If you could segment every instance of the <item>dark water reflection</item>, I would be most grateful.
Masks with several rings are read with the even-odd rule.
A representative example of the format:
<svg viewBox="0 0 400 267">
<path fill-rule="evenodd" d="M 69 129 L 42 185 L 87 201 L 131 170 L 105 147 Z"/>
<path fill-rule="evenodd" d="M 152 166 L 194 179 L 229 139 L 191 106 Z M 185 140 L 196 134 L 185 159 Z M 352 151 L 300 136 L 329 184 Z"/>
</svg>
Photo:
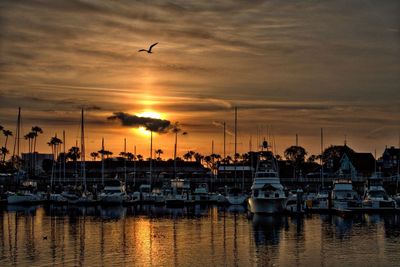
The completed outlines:
<svg viewBox="0 0 400 267">
<path fill-rule="evenodd" d="M 396 215 L 358 215 L 348 218 L 326 215 L 315 215 L 303 217 L 269 216 L 255 216 L 249 219 L 243 209 L 200 206 L 176 209 L 150 206 L 134 207 L 102 207 L 40 206 L 34 207 L 8 206 L 0 210 L 0 266 L 43 266 L 52 265 L 75 266 L 118 266 L 122 265 L 145 266 L 326 266 L 396 266 L 400 261 L 400 217 Z"/>
</svg>

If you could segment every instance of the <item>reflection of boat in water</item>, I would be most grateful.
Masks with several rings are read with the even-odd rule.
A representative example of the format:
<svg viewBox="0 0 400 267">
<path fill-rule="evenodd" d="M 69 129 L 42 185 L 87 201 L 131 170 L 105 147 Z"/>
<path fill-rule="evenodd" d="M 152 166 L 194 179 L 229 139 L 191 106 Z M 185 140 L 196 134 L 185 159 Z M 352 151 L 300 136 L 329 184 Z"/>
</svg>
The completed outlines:
<svg viewBox="0 0 400 267">
<path fill-rule="evenodd" d="M 100 216 L 105 219 L 120 219 L 125 217 L 127 212 L 127 208 L 120 205 L 119 206 L 109 207 L 104 207 L 100 208 Z"/>
<path fill-rule="evenodd" d="M 280 238 L 280 233 L 283 228 L 285 224 L 286 217 L 269 215 L 265 214 L 254 214 L 252 218 L 253 229 L 254 239 L 257 246 L 274 245 L 279 244 Z"/>
<path fill-rule="evenodd" d="M 251 188 L 252 192 L 250 197 L 248 201 L 250 213 L 265 213 L 270 214 L 283 212 L 286 198 L 282 185 L 278 176 L 276 160 L 271 151 L 263 151 L 258 153 L 258 157 L 257 168 L 254 178 L 253 184 Z"/>
</svg>

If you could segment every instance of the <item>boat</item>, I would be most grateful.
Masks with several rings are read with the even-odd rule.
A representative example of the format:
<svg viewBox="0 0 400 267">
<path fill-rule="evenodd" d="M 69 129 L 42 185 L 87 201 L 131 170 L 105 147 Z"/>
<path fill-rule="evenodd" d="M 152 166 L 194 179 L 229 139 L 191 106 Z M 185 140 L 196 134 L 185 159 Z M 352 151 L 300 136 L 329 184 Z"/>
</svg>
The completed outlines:
<svg viewBox="0 0 400 267">
<path fill-rule="evenodd" d="M 151 185 L 149 184 L 141 184 L 139 187 L 139 191 L 135 191 L 132 195 L 132 201 L 135 202 L 146 203 L 150 203 L 154 201 L 154 200 L 151 193 Z"/>
<path fill-rule="evenodd" d="M 33 205 L 43 201 L 43 200 L 37 192 L 37 183 L 34 181 L 27 180 L 22 183 L 22 185 L 16 193 L 12 193 L 7 196 L 7 203 L 10 204 L 31 204 Z"/>
<path fill-rule="evenodd" d="M 206 183 L 202 183 L 197 187 L 195 189 L 192 196 L 194 202 L 199 203 L 208 203 L 210 199 L 208 188 L 208 186 Z"/>
<path fill-rule="evenodd" d="M 295 191 L 290 193 L 285 202 L 285 210 L 290 213 L 304 213 L 304 209 L 303 190 L 301 189 L 299 189 Z"/>
<path fill-rule="evenodd" d="M 99 194 L 99 199 L 101 203 L 106 204 L 122 204 L 128 197 L 125 188 L 125 186 L 120 180 L 116 179 L 112 179 L 114 180 L 106 181 L 105 183 L 103 192 Z"/>
<path fill-rule="evenodd" d="M 280 213 L 284 211 L 286 196 L 278 175 L 276 158 L 274 156 L 272 152 L 267 150 L 268 151 L 262 151 L 258 153 L 258 159 L 257 166 L 251 190 L 251 195 L 248 201 L 248 205 L 250 213 L 264 213 L 269 214 Z M 268 148 L 267 144 L 262 146 Z"/>
<path fill-rule="evenodd" d="M 390 210 L 395 209 L 397 205 L 395 199 L 389 197 L 385 190 L 383 186 L 383 179 L 376 175 L 369 178 L 367 181 L 366 187 L 364 193 L 362 204 L 363 209 L 368 209 L 379 210 L 383 211 L 384 210 Z"/>
<path fill-rule="evenodd" d="M 243 193 L 241 189 L 235 187 L 228 190 L 228 193 L 226 197 L 226 201 L 231 205 L 241 205 L 245 204 L 248 197 L 247 195 Z"/>
<path fill-rule="evenodd" d="M 190 203 L 190 181 L 186 179 L 176 178 L 171 180 L 171 185 L 170 189 L 166 190 L 165 202 L 167 206 L 182 206 L 186 203 Z"/>
<path fill-rule="evenodd" d="M 357 194 L 353 189 L 353 187 L 351 179 L 340 178 L 333 181 L 333 188 L 331 196 L 332 206 L 333 210 L 339 213 L 348 213 L 352 209 L 361 207 L 360 206 L 359 198 Z"/>
</svg>

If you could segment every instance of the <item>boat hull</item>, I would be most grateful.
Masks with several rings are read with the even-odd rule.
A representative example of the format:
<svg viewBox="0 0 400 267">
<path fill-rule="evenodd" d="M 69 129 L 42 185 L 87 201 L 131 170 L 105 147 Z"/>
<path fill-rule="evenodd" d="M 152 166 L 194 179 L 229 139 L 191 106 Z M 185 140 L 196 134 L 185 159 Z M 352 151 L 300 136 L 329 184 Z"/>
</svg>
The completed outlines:
<svg viewBox="0 0 400 267">
<path fill-rule="evenodd" d="M 284 198 L 273 198 L 275 199 L 267 198 L 258 198 L 250 197 L 248 201 L 248 206 L 249 210 L 251 213 L 260 214 L 269 214 L 280 213 L 284 212 L 284 204 L 286 199 Z"/>
<path fill-rule="evenodd" d="M 41 200 L 38 196 L 34 195 L 10 195 L 12 196 L 8 196 L 7 199 L 8 204 L 35 204 L 41 201 Z"/>
</svg>

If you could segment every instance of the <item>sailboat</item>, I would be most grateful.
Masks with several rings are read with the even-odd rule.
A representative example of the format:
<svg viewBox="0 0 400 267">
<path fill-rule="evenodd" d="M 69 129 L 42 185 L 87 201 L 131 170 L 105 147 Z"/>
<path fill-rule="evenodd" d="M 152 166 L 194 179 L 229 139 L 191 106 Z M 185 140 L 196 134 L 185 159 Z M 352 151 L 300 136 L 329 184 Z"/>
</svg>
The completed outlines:
<svg viewBox="0 0 400 267">
<path fill-rule="evenodd" d="M 97 202 L 93 199 L 93 195 L 87 190 L 86 178 L 85 159 L 85 149 L 84 126 L 84 111 L 82 108 L 81 113 L 81 158 L 80 156 L 81 162 L 81 171 L 82 177 L 83 187 L 76 188 L 72 187 L 67 188 L 68 190 L 62 193 L 62 196 L 67 199 L 68 203 L 70 204 L 85 205 L 89 205 L 94 204 Z"/>
<path fill-rule="evenodd" d="M 236 161 L 234 167 L 235 168 L 234 172 L 235 178 L 234 176 L 235 182 L 235 187 L 228 190 L 228 193 L 226 197 L 226 201 L 231 205 L 244 205 L 248 197 L 247 195 L 243 193 L 243 188 L 240 188 L 236 187 L 237 182 Z M 237 154 L 237 107 L 235 107 L 235 136 L 234 134 L 235 140 L 235 157 Z M 242 184 L 243 186 L 243 181 Z"/>
</svg>

